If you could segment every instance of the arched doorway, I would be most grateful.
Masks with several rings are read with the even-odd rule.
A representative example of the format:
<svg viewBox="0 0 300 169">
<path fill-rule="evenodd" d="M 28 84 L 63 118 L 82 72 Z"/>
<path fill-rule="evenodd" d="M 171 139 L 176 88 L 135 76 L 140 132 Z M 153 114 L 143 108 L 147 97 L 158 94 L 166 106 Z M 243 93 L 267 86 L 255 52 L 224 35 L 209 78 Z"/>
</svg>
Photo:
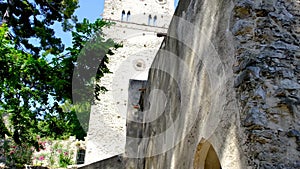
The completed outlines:
<svg viewBox="0 0 300 169">
<path fill-rule="evenodd" d="M 218 157 L 212 145 L 207 141 L 202 141 L 198 144 L 197 149 L 194 158 L 194 169 L 221 169 L 221 165 Z"/>
</svg>

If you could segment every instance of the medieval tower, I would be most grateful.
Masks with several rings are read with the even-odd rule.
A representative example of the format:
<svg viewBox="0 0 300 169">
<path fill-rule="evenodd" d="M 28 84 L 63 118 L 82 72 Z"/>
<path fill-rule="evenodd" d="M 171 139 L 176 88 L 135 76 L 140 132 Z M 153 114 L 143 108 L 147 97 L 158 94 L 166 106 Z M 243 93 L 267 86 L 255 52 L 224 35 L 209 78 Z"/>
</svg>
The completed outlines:
<svg viewBox="0 0 300 169">
<path fill-rule="evenodd" d="M 85 163 L 87 164 L 111 157 L 125 152 L 126 134 L 126 116 L 128 107 L 132 107 L 136 106 L 128 103 L 129 80 L 147 80 L 148 76 L 148 71 L 155 56 L 162 42 L 163 38 L 156 35 L 166 33 L 174 11 L 174 0 L 105 0 L 104 11 L 102 16 L 104 20 L 110 21 L 115 24 L 103 30 L 107 37 L 111 38 L 124 46 L 113 53 L 116 53 L 110 58 L 108 67 L 112 73 L 102 78 L 100 83 L 109 90 L 99 98 L 102 100 L 92 107 L 90 117 L 89 127 L 87 137 L 87 145 Z"/>
</svg>

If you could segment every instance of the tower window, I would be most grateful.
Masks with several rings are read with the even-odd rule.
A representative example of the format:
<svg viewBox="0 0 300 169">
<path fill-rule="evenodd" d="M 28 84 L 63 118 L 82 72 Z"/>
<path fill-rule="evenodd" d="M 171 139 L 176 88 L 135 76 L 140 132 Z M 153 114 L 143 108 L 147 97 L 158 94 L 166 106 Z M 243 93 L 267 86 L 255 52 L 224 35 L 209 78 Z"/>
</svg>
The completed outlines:
<svg viewBox="0 0 300 169">
<path fill-rule="evenodd" d="M 152 24 L 151 23 L 152 17 L 150 14 L 148 17 L 148 25 Z"/>
<path fill-rule="evenodd" d="M 131 14 L 129 10 L 127 13 L 127 21 L 129 21 Z"/>
<path fill-rule="evenodd" d="M 156 26 L 157 16 L 155 15 L 153 19 L 153 26 Z"/>
<path fill-rule="evenodd" d="M 121 17 L 121 21 L 123 21 L 125 15 L 125 11 L 123 9 Z"/>
</svg>

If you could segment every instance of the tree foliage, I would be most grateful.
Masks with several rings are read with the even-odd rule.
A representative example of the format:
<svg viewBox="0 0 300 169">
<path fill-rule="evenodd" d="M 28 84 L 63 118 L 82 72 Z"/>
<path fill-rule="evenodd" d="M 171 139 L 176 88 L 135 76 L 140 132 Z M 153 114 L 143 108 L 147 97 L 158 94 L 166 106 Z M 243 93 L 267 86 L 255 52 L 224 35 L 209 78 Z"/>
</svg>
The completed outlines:
<svg viewBox="0 0 300 169">
<path fill-rule="evenodd" d="M 61 23 L 65 31 L 70 31 L 73 27 L 73 23 L 78 20 L 74 14 L 75 9 L 78 7 L 78 0 L 0 0 L 0 9 L 3 15 L 6 11 L 8 13 L 8 17 L 4 18 L 12 30 L 11 31 L 14 37 L 14 41 L 16 45 L 20 45 L 37 57 L 38 57 L 41 51 L 46 51 L 50 53 L 55 55 L 59 54 L 64 51 L 64 46 L 61 42 L 61 39 L 54 36 L 54 30 L 50 27 L 56 22 Z M 35 38 L 40 42 L 38 46 L 29 41 L 29 38 Z"/>
<path fill-rule="evenodd" d="M 20 144 L 25 142 L 38 147 L 36 137 L 38 136 L 56 139 L 68 137 L 70 135 L 75 135 L 82 140 L 86 133 L 81 126 L 77 117 L 78 113 L 74 101 L 91 103 L 94 99 L 94 96 L 98 96 L 101 91 L 105 91 L 104 87 L 95 84 L 93 80 L 99 80 L 105 73 L 109 73 L 106 63 L 108 62 L 108 56 L 113 54 L 112 49 L 120 46 L 109 39 L 105 39 L 101 29 L 110 24 L 100 19 L 92 23 L 85 19 L 82 23 L 77 22 L 76 16 L 72 15 L 77 7 L 77 0 L 37 0 L 33 1 L 19 0 L 9 0 L 7 1 L 0 1 L 0 9 L 3 13 L 7 8 L 10 16 L 6 18 L 8 26 L 3 25 L 0 29 L 0 63 L 1 67 L 0 72 L 0 115 L 8 117 L 11 125 L 8 129 L 0 118 L 0 136 L 11 135 L 16 143 Z M 60 39 L 54 36 L 54 31 L 51 27 L 56 21 L 61 23 L 65 31 L 72 31 L 72 46 L 65 50 Z M 30 38 L 34 38 L 39 40 L 39 45 L 30 43 Z"/>
</svg>

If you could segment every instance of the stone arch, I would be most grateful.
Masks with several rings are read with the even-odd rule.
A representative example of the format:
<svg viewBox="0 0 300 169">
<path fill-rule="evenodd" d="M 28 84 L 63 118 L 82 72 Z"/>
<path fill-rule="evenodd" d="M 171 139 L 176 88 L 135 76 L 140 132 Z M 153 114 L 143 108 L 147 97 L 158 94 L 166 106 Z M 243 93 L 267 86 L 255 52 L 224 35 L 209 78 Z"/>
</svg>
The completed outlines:
<svg viewBox="0 0 300 169">
<path fill-rule="evenodd" d="M 221 169 L 221 166 L 220 161 L 216 152 L 214 148 L 210 142 L 206 140 L 201 140 L 197 147 L 194 157 L 194 161 L 193 166 L 194 169 Z"/>
</svg>

